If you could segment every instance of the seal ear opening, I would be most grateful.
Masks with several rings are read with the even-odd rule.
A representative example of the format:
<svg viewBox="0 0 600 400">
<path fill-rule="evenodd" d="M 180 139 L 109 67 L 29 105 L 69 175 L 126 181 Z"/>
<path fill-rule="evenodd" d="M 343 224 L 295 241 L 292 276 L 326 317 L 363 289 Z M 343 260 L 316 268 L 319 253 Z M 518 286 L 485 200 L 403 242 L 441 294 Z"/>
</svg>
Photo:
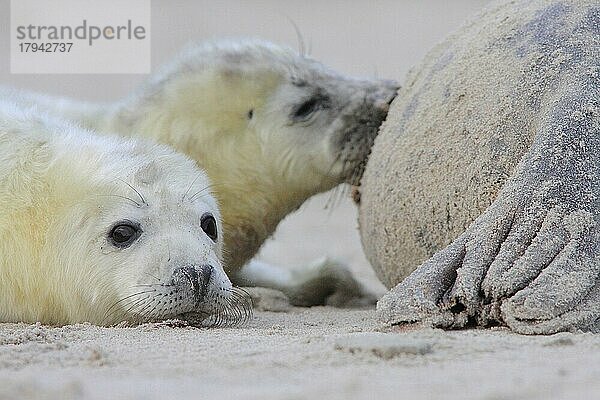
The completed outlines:
<svg viewBox="0 0 600 400">
<path fill-rule="evenodd" d="M 254 113 L 254 109 L 250 109 L 247 114 L 248 121 L 249 119 L 250 121 L 253 117 Z"/>
</svg>

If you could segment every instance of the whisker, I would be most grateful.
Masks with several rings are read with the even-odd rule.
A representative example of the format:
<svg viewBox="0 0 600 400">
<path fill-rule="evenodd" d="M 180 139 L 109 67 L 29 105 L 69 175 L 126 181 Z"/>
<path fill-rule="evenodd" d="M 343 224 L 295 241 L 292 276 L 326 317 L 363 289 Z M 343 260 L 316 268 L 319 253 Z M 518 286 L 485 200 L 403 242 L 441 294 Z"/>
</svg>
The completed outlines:
<svg viewBox="0 0 600 400">
<path fill-rule="evenodd" d="M 330 191 L 330 194 L 324 206 L 324 209 L 329 210 L 333 207 L 334 201 L 334 199 L 337 193 L 339 185 L 335 187 Z"/>
<path fill-rule="evenodd" d="M 209 185 L 200 190 L 195 193 L 190 197 L 190 201 L 192 202 L 200 195 L 208 190 L 208 191 L 212 190 L 213 185 Z"/>
<path fill-rule="evenodd" d="M 196 181 L 204 174 L 200 173 L 199 173 L 193 180 L 190 184 L 186 191 L 183 195 L 181 199 L 182 202 L 193 186 Z"/>
<path fill-rule="evenodd" d="M 115 197 L 130 201 L 132 203 L 137 207 L 141 207 L 141 204 L 130 198 L 129 197 L 115 194 L 97 194 L 97 196 L 106 197 Z"/>
<path fill-rule="evenodd" d="M 162 281 L 159 278 L 154 275 L 151 274 L 147 272 L 145 272 L 143 273 L 155 279 L 159 282 Z"/>
<path fill-rule="evenodd" d="M 342 156 L 342 152 L 339 152 L 338 154 L 333 161 L 327 171 L 327 175 L 329 175 L 336 164 L 340 159 Z"/>
<path fill-rule="evenodd" d="M 302 34 L 298 26 L 292 18 L 288 16 L 284 16 L 292 25 L 296 34 L 299 49 L 298 47 L 299 54 L 301 57 L 305 57 L 307 55 L 305 42 Z"/>
<path fill-rule="evenodd" d="M 135 293 L 127 296 L 119 300 L 111 305 L 107 311 L 111 310 L 114 307 L 120 303 L 132 297 L 155 291 L 156 290 L 150 290 L 148 291 L 144 291 Z"/>
<path fill-rule="evenodd" d="M 111 318 L 120 310 L 119 308 L 115 308 L 111 313 L 106 314 L 106 316 L 103 321 L 103 325 Z M 143 298 L 141 299 L 130 299 L 123 303 L 123 307 L 128 307 L 135 303 L 140 301 L 144 299 Z"/>
<path fill-rule="evenodd" d="M 207 189 L 212 190 L 219 188 L 226 187 L 227 185 L 223 183 L 211 183 L 205 187 L 197 192 L 196 192 L 190 197 L 190 201 L 193 201 L 195 196 L 202 193 L 207 190 Z"/>
<path fill-rule="evenodd" d="M 237 326 L 246 322 L 250 319 L 253 313 L 253 309 L 252 300 L 247 291 L 237 287 L 235 287 L 229 290 L 230 296 L 226 299 L 224 303 L 220 303 L 213 309 L 211 314 L 203 321 L 203 326 L 212 327 Z"/>
<path fill-rule="evenodd" d="M 105 313 L 105 318 L 104 316 L 103 322 L 107 322 L 105 321 L 114 314 L 117 310 L 115 307 L 121 303 L 128 300 L 132 301 L 131 298 L 156 291 L 157 290 L 145 290 L 143 291 L 134 293 L 123 298 L 114 303 L 109 307 Z M 129 305 L 128 303 L 126 306 Z"/>
<path fill-rule="evenodd" d="M 253 316 L 253 307 L 251 295 L 242 288 L 234 287 L 227 290 L 228 296 L 218 295 L 212 299 L 213 304 L 209 309 L 199 310 L 184 313 L 184 319 L 190 324 L 206 327 L 229 327 L 238 326 L 248 321 Z M 135 286 L 149 289 L 136 292 L 122 298 L 110 306 L 106 312 L 104 321 L 110 320 L 117 312 L 122 312 L 130 323 L 139 324 L 147 323 L 171 316 L 176 318 L 179 314 L 174 314 L 172 310 L 161 308 L 162 301 L 159 288 L 155 285 L 140 284 Z"/>
<path fill-rule="evenodd" d="M 144 313 L 152 306 L 153 302 L 151 299 L 144 299 L 147 301 L 141 303 L 137 305 L 138 309 L 135 316 L 134 315 L 135 321 L 134 323 L 138 325 L 143 323 L 143 318 L 142 320 L 141 315 Z"/>
<path fill-rule="evenodd" d="M 144 205 L 148 205 L 146 201 L 139 191 L 132 186 L 132 185 L 125 181 L 119 178 L 116 178 L 120 181 L 124 183 L 130 188 L 139 196 L 141 200 Z"/>
<path fill-rule="evenodd" d="M 151 318 L 150 318 L 152 314 L 156 309 L 160 303 L 160 301 L 158 302 L 153 302 L 155 303 L 154 307 L 150 310 L 142 314 L 140 311 L 141 318 L 140 316 L 140 320 L 144 322 L 141 323 L 146 323 L 150 322 Z"/>
<path fill-rule="evenodd" d="M 134 308 L 135 308 L 141 305 L 150 300 L 146 297 L 144 297 L 144 298 L 133 301 L 129 308 L 125 311 L 125 314 L 130 314 Z"/>
</svg>

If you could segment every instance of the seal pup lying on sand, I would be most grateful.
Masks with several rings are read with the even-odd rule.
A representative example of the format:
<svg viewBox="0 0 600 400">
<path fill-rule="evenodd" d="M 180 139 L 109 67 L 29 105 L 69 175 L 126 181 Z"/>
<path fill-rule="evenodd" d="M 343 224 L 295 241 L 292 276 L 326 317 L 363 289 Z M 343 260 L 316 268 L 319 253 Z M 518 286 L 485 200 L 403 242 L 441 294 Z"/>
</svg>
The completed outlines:
<svg viewBox="0 0 600 400">
<path fill-rule="evenodd" d="M 165 146 L 147 141 L 94 135 L 66 122 L 46 116 L 34 109 L 23 110 L 11 103 L 0 102 L 0 321 L 57 324 L 85 322 L 108 325 L 124 321 L 135 323 L 176 318 L 198 323 L 203 320 L 208 323 L 234 322 L 248 316 L 251 308 L 244 295 L 232 286 L 221 265 L 222 227 L 216 201 L 210 194 L 208 177 L 191 160 Z"/>
<path fill-rule="evenodd" d="M 424 63 L 409 77 L 376 141 L 364 176 L 360 214 L 361 234 L 366 253 L 383 282 L 390 286 L 396 285 L 424 260 L 421 266 L 380 301 L 378 308 L 382 320 L 389 324 L 422 321 L 444 328 L 501 324 L 523 333 L 550 333 L 562 330 L 600 330 L 600 4 L 596 1 L 519 1 L 497 2 L 428 55 Z"/>
<path fill-rule="evenodd" d="M 282 219 L 313 195 L 330 189 L 342 183 L 356 184 L 361 176 L 370 148 L 398 87 L 396 83 L 389 81 L 352 79 L 338 74 L 316 61 L 275 45 L 258 41 L 212 43 L 191 48 L 153 77 L 128 98 L 111 105 L 84 104 L 65 99 L 21 95 L 22 100 L 36 103 L 65 117 L 79 121 L 89 128 L 105 132 L 116 132 L 125 136 L 141 135 L 172 146 L 196 160 L 213 182 L 212 188 L 222 210 L 225 240 L 225 265 L 231 278 L 245 284 L 258 284 L 283 290 L 298 305 L 322 304 L 329 295 L 338 305 L 366 295 L 344 266 L 324 260 L 306 269 L 291 273 L 254 261 L 239 274 L 240 269 L 254 256 Z"/>
</svg>

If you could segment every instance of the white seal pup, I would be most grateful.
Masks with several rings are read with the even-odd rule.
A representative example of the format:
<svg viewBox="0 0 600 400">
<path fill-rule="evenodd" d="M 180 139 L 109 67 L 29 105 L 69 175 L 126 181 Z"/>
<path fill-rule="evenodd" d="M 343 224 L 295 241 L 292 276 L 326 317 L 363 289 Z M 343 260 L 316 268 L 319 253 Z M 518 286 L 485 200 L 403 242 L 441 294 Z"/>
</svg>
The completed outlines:
<svg viewBox="0 0 600 400">
<path fill-rule="evenodd" d="M 504 324 L 517 332 L 549 334 L 560 330 L 600 330 L 600 60 L 600 3 L 596 0 L 519 0 L 496 2 L 431 52 L 421 66 L 415 69 L 398 96 L 374 146 L 363 180 L 360 216 L 361 234 L 365 251 L 383 282 L 394 289 L 378 303 L 379 316 L 388 324 L 425 321 L 443 329 Z"/>
<path fill-rule="evenodd" d="M 321 261 L 304 270 L 288 273 L 261 263 L 252 263 L 238 276 L 240 269 L 254 256 L 282 219 L 313 195 L 330 189 L 342 183 L 357 184 L 373 141 L 398 88 L 394 81 L 353 79 L 340 75 L 314 60 L 287 49 L 259 41 L 213 43 L 191 48 L 153 77 L 129 97 L 114 104 L 98 105 L 38 96 L 21 96 L 94 129 L 126 135 L 141 135 L 169 145 L 193 158 L 207 173 L 214 185 L 213 190 L 221 206 L 225 236 L 225 264 L 232 279 L 249 284 L 259 284 L 283 290 L 298 304 L 319 304 L 330 294 L 339 303 L 366 295 L 345 268 L 338 264 Z"/>
<path fill-rule="evenodd" d="M 249 305 L 232 286 L 221 265 L 222 229 L 218 207 L 210 193 L 208 179 L 193 161 L 163 145 L 144 140 L 94 135 L 66 122 L 46 116 L 35 110 L 24 110 L 11 103 L 0 102 L 0 321 L 57 324 L 88 322 L 105 325 L 126 321 L 133 323 L 178 318 L 197 323 L 207 317 L 209 322 L 218 323 L 226 319 L 241 319 L 249 313 Z"/>
</svg>

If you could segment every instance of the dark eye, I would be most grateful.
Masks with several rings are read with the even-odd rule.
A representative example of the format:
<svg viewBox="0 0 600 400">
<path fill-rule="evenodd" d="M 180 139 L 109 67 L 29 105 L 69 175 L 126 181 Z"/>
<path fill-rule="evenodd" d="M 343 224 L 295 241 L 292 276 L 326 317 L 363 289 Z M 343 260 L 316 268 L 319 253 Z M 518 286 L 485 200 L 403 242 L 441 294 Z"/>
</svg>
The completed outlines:
<svg viewBox="0 0 600 400">
<path fill-rule="evenodd" d="M 142 232 L 141 228 L 137 224 L 129 222 L 125 222 L 119 224 L 112 228 L 109 234 L 109 239 L 114 246 L 120 248 L 126 248 L 128 247 L 139 238 Z"/>
<path fill-rule="evenodd" d="M 293 115 L 293 119 L 305 119 L 310 115 L 318 108 L 319 104 L 319 99 L 315 98 L 312 98 L 299 106 L 295 111 Z"/>
<path fill-rule="evenodd" d="M 206 214 L 202 217 L 201 222 L 201 227 L 202 229 L 211 239 L 212 240 L 216 242 L 218 237 L 217 224 L 215 218 L 210 214 Z"/>
</svg>

